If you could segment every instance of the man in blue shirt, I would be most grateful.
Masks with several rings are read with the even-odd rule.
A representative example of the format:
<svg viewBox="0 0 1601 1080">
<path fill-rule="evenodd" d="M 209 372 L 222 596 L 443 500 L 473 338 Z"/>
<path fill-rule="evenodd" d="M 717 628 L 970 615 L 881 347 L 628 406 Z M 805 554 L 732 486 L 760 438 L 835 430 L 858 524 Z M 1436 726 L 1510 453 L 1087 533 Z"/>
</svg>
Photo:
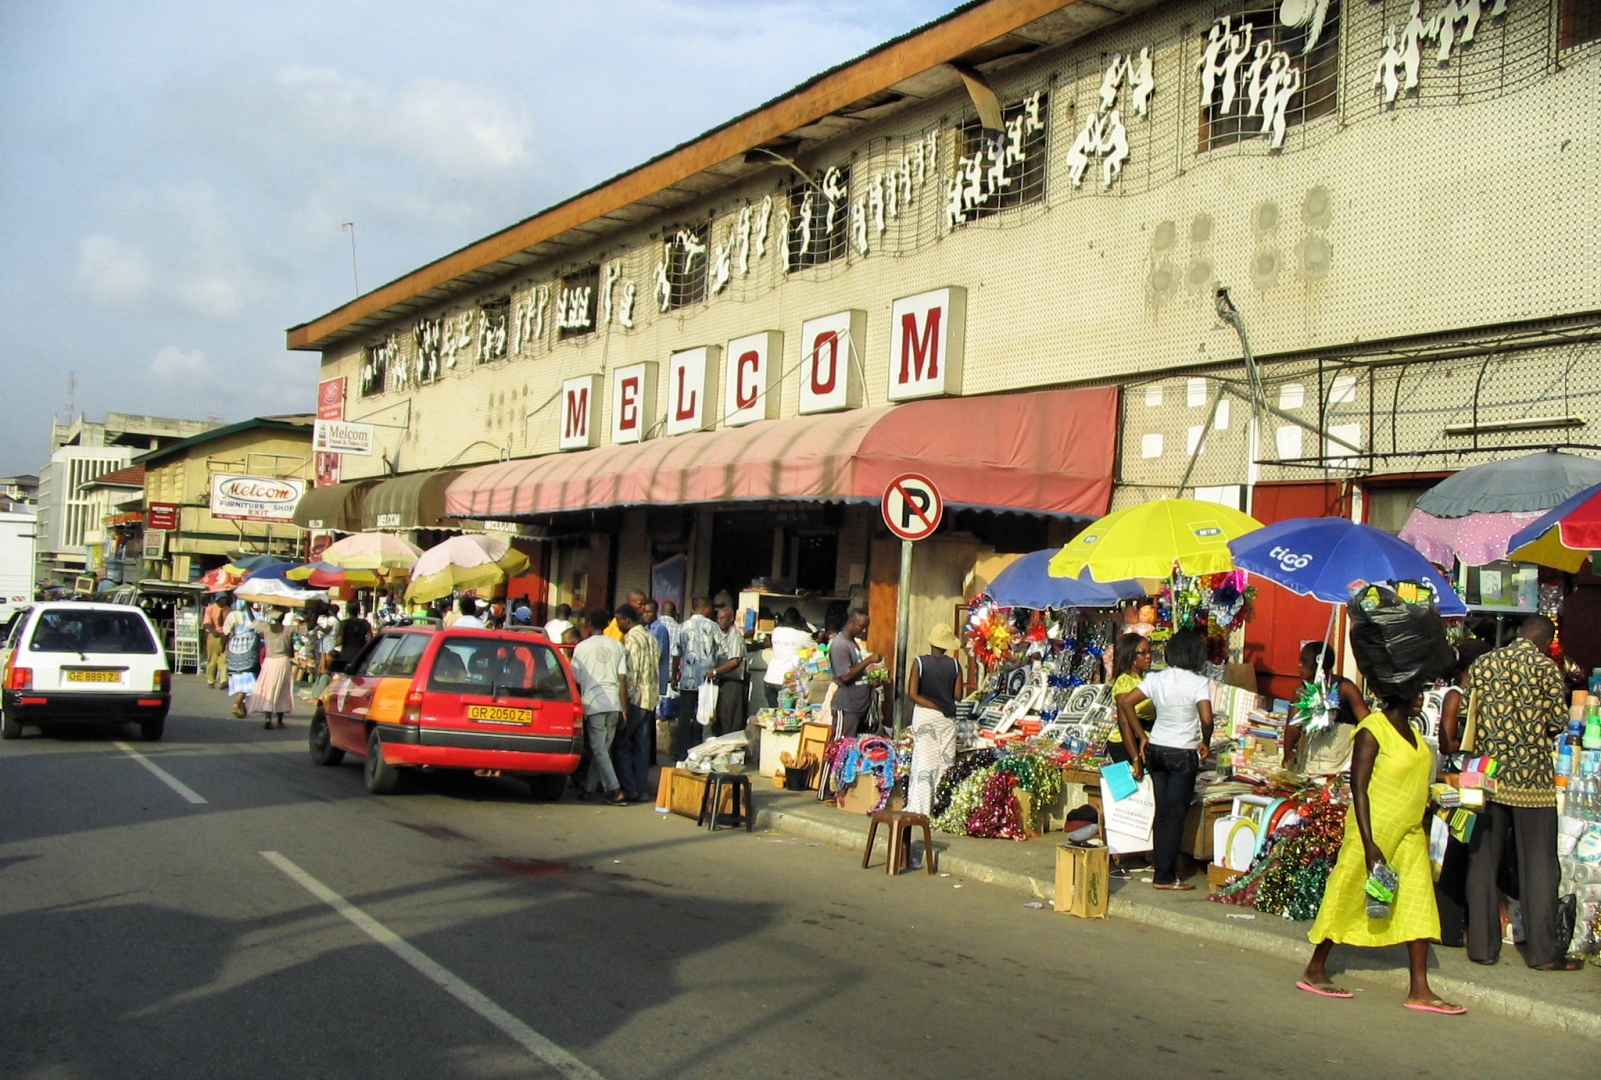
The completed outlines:
<svg viewBox="0 0 1601 1080">
<path fill-rule="evenodd" d="M 672 630 L 660 616 L 658 602 L 654 599 L 646 599 L 640 607 L 640 615 L 644 627 L 656 640 L 660 648 L 660 664 L 658 682 L 660 694 L 656 715 L 659 719 L 671 720 L 673 716 L 673 707 L 677 699 L 668 695 L 671 687 L 672 639 Z M 655 762 L 657 753 L 655 724 L 652 722 L 650 737 L 650 761 Z"/>
</svg>

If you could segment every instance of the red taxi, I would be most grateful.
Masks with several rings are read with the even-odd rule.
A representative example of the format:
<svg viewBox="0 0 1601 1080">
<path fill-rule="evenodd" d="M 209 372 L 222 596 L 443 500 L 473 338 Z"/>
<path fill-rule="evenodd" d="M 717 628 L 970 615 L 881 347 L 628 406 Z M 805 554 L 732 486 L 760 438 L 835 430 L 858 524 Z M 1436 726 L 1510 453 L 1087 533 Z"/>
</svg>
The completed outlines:
<svg viewBox="0 0 1601 1080">
<path fill-rule="evenodd" d="M 559 800 L 567 777 L 578 767 L 584 734 L 581 694 L 566 657 L 545 638 L 525 632 L 404 626 L 380 632 L 345 672 L 335 675 L 319 700 L 310 728 L 309 747 L 314 763 L 335 766 L 347 752 L 365 757 L 365 788 L 376 795 L 393 792 L 406 770 L 459 769 L 524 777 L 536 797 Z"/>
</svg>

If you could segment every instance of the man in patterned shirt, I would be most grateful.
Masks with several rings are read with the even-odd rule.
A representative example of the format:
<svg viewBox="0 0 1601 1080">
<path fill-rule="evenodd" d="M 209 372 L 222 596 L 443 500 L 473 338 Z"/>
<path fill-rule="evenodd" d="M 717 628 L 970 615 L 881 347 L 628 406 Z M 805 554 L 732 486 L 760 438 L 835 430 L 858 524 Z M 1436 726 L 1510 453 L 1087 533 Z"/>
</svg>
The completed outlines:
<svg viewBox="0 0 1601 1080">
<path fill-rule="evenodd" d="M 716 623 L 712 621 L 712 604 L 706 597 L 693 597 L 690 604 L 691 616 L 680 625 L 673 643 L 673 677 L 680 695 L 675 719 L 673 755 L 676 760 L 683 760 L 689 749 L 703 741 L 704 732 L 697 720 L 698 701 L 703 685 L 707 693 L 716 695 L 717 689 L 707 676 L 714 665 L 721 634 Z"/>
<path fill-rule="evenodd" d="M 625 604 L 616 609 L 613 622 L 624 632 L 623 646 L 627 662 L 627 698 L 624 717 L 614 746 L 619 782 L 631 801 L 645 801 L 649 796 L 649 754 L 657 700 L 660 656 L 657 640 L 639 620 L 639 614 L 631 604 Z"/>
<path fill-rule="evenodd" d="M 1496 879 L 1508 838 L 1516 845 L 1520 905 L 1525 935 L 1524 958 L 1528 966 L 1542 970 L 1578 970 L 1583 962 L 1566 958 L 1566 943 L 1557 941 L 1558 876 L 1553 741 L 1566 727 L 1564 684 L 1556 664 L 1546 655 L 1555 635 L 1554 623 L 1542 615 L 1532 615 L 1523 622 L 1513 643 L 1476 660 L 1469 671 L 1469 688 L 1478 698 L 1475 754 L 1491 757 L 1500 764 L 1495 789 L 1478 817 L 1471 839 L 1467 882 L 1469 958 L 1480 964 L 1496 964 L 1502 942 Z"/>
</svg>

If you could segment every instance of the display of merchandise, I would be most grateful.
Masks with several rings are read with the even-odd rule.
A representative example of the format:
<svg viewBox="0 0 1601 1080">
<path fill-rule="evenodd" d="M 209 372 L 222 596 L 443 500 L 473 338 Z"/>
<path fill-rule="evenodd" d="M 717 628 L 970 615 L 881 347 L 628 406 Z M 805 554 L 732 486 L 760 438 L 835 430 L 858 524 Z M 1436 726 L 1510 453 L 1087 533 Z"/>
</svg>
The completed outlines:
<svg viewBox="0 0 1601 1080">
<path fill-rule="evenodd" d="M 933 805 L 932 825 L 940 831 L 956 835 L 1025 839 L 1027 834 L 1013 793 L 1019 789 L 1028 792 L 1035 806 L 1053 804 L 1061 793 L 1062 765 L 1058 758 L 1022 743 L 1002 750 L 982 749 L 959 756 L 954 765 L 946 771 L 936 789 Z"/>
</svg>

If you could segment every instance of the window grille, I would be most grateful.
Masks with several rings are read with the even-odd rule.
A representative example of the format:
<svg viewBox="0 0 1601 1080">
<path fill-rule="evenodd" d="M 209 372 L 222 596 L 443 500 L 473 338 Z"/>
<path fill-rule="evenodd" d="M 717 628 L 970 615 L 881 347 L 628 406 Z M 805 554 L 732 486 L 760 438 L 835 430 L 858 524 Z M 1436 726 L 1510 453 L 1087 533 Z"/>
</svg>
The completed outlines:
<svg viewBox="0 0 1601 1080">
<path fill-rule="evenodd" d="M 1601 39 L 1601 0 L 1561 0 L 1560 46 L 1563 50 Z"/>
<path fill-rule="evenodd" d="M 1339 68 L 1340 0 L 1309 0 L 1281 6 L 1249 0 L 1244 4 L 1220 13 L 1201 41 L 1199 75 L 1187 72 L 1185 78 L 1199 78 L 1201 99 L 1198 149 L 1202 151 L 1263 137 L 1278 147 L 1283 130 L 1335 112 L 1338 106 Z M 1299 20 L 1299 25 L 1286 25 L 1285 16 Z"/>
<path fill-rule="evenodd" d="M 479 363 L 487 363 L 505 358 L 507 351 L 510 305 L 510 298 L 506 297 L 481 303 L 478 322 L 479 330 L 479 346 L 478 353 Z"/>
<path fill-rule="evenodd" d="M 791 271 L 824 264 L 844 257 L 847 251 L 849 228 L 849 197 L 850 169 L 832 167 L 815 174 L 816 183 L 795 185 L 789 193 L 791 215 L 786 248 L 786 270 Z"/>
<path fill-rule="evenodd" d="M 702 302 L 706 299 L 710 253 L 710 223 L 695 226 L 684 226 L 664 235 L 661 255 L 656 264 L 656 300 L 659 310 L 664 313 Z"/>
<path fill-rule="evenodd" d="M 559 338 L 566 339 L 590 333 L 595 329 L 596 306 L 599 281 L 599 268 L 595 267 L 580 273 L 564 277 L 558 292 L 556 316 Z"/>
<path fill-rule="evenodd" d="M 384 392 L 386 383 L 387 355 L 383 346 L 364 347 L 361 352 L 361 363 L 359 375 L 359 393 L 361 397 L 369 397 L 378 395 Z"/>
<path fill-rule="evenodd" d="M 999 140 L 986 139 L 980 118 L 966 120 L 958 132 L 959 157 L 952 183 L 962 182 L 961 213 L 966 222 L 993 215 L 1002 211 L 1040 201 L 1044 198 L 1048 152 L 1046 128 L 1049 114 L 1049 100 L 1046 92 L 1035 93 L 1002 111 L 1004 130 Z"/>
</svg>

